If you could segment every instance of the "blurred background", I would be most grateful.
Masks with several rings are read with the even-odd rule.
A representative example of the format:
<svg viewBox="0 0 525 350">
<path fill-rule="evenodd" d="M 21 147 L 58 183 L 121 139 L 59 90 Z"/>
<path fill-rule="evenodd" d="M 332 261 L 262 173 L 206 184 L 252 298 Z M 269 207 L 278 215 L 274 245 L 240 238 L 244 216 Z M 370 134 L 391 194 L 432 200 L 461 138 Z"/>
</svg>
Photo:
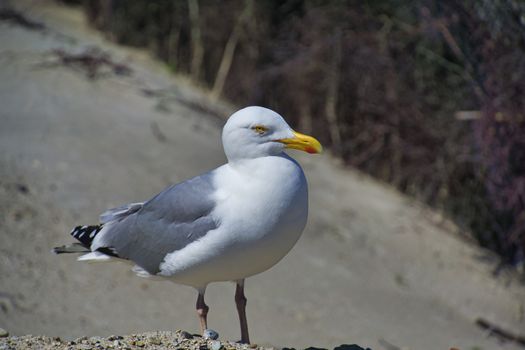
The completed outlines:
<svg viewBox="0 0 525 350">
<path fill-rule="evenodd" d="M 193 176 L 225 161 L 219 142 L 220 128 L 231 111 L 246 105 L 262 105 L 278 111 L 299 131 L 316 136 L 330 152 L 321 158 L 300 158 L 310 180 L 312 211 L 309 228 L 288 259 L 246 287 L 255 341 L 278 346 L 333 346 L 348 341 L 386 350 L 423 348 L 436 349 L 460 344 L 466 349 L 519 348 L 524 344 L 525 184 L 525 2 L 518 0 L 442 1 L 311 1 L 197 0 L 175 1 L 64 0 L 60 1 L 15 1 L 0 3 L 0 78 L 1 211 L 0 326 L 17 334 L 34 333 L 74 336 L 175 328 L 197 328 L 192 292 L 169 285 L 145 284 L 119 266 L 105 270 L 47 256 L 50 247 L 68 242 L 69 228 L 95 219 L 106 207 L 148 198 L 166 185 Z M 220 334 L 234 339 L 237 334 L 232 291 L 211 290 L 209 304 Z M 181 296 L 174 308 L 180 316 L 165 314 L 169 299 Z M 100 312 L 110 307 L 116 310 L 101 321 Z"/>
<path fill-rule="evenodd" d="M 356 167 L 444 211 L 476 238 L 481 245 L 497 252 L 506 263 L 523 266 L 525 254 L 525 5 L 523 1 L 502 0 L 492 1 L 302 1 L 298 0 L 261 2 L 251 1 L 71 1 L 83 5 L 90 23 L 118 43 L 147 48 L 177 73 L 182 73 L 211 90 L 212 96 L 222 96 L 237 105 L 259 104 L 278 110 L 306 133 L 314 133 L 345 163 Z"/>
</svg>

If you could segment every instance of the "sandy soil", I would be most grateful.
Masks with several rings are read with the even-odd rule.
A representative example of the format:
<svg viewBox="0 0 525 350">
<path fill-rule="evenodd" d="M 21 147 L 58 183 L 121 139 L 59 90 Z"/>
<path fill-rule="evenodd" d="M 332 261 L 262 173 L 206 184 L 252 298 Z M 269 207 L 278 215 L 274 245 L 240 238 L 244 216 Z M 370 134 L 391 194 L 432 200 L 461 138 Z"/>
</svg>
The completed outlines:
<svg viewBox="0 0 525 350">
<path fill-rule="evenodd" d="M 74 256 L 56 256 L 49 253 L 53 246 L 71 242 L 67 234 L 74 225 L 94 223 L 105 208 L 148 198 L 170 184 L 198 174 L 225 162 L 220 143 L 221 116 L 231 110 L 225 103 L 210 103 L 206 95 L 180 78 L 171 77 L 161 63 L 149 58 L 144 52 L 115 46 L 85 26 L 80 11 L 40 2 L 18 1 L 17 6 L 31 19 L 45 23 L 46 30 L 32 30 L 10 22 L 0 21 L 0 326 L 15 335 L 38 334 L 72 339 L 80 337 L 180 329 L 199 330 L 194 308 L 196 293 L 190 288 L 166 282 L 153 282 L 136 277 L 125 264 L 91 265 L 76 262 Z M 252 339 L 262 345 L 330 348 L 340 344 L 355 343 L 375 349 L 448 349 L 453 346 L 463 349 L 521 349 L 516 342 L 503 342 L 475 324 L 479 317 L 516 334 L 525 332 L 525 287 L 509 272 L 493 275 L 498 260 L 461 237 L 459 231 L 435 212 L 360 173 L 340 166 L 330 155 L 310 156 L 293 153 L 301 162 L 309 180 L 311 192 L 311 213 L 307 230 L 293 251 L 276 267 L 247 281 L 248 315 Z M 221 334 L 221 339 L 238 339 L 239 333 L 233 298 L 233 284 L 211 284 L 207 294 L 210 326 Z M 98 79 L 89 79 L 80 67 L 57 64 L 60 58 L 50 52 L 58 47 L 69 53 L 78 53 L 93 45 L 110 53 L 113 62 L 124 63 L 133 70 L 132 76 L 120 76 L 106 66 Z"/>
</svg>

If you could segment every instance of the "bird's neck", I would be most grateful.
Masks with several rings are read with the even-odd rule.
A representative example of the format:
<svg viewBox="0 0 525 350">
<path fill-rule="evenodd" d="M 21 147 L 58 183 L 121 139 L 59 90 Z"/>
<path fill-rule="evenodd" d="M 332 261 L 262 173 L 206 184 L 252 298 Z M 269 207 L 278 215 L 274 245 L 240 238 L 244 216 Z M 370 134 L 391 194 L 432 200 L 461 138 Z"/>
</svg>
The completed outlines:
<svg viewBox="0 0 525 350">
<path fill-rule="evenodd" d="M 276 158 L 289 160 L 293 159 L 283 152 L 276 155 L 269 155 L 257 157 L 246 157 L 240 158 L 228 159 L 228 163 L 232 168 L 240 170 L 253 169 L 262 166 L 267 166 L 272 162 L 270 161 Z"/>
<path fill-rule="evenodd" d="M 255 178 L 261 178 L 268 179 L 273 177 L 278 178 L 289 172 L 301 171 L 299 164 L 292 158 L 283 152 L 277 155 L 253 158 L 246 158 L 228 162 L 228 166 L 233 170 L 245 176 L 249 176 Z"/>
</svg>

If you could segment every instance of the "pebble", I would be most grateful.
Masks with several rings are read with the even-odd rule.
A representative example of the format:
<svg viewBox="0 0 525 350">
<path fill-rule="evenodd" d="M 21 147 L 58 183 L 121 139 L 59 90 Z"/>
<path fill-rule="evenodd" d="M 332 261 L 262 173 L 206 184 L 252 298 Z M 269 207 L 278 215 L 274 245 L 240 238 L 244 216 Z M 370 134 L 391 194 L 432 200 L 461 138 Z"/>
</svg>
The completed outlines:
<svg viewBox="0 0 525 350">
<path fill-rule="evenodd" d="M 112 341 L 115 340 L 122 340 L 123 338 L 122 336 L 118 335 L 110 335 L 108 338 L 108 340 Z"/>
<path fill-rule="evenodd" d="M 193 339 L 193 335 L 186 331 L 182 331 L 181 334 L 182 338 L 185 339 Z"/>
<path fill-rule="evenodd" d="M 220 350 L 222 347 L 222 343 L 221 345 L 220 341 L 214 340 L 210 342 L 210 349 L 213 350 Z"/>
<path fill-rule="evenodd" d="M 8 337 L 9 336 L 9 332 L 2 328 L 0 328 L 0 338 L 4 337 Z"/>
<path fill-rule="evenodd" d="M 161 345 L 161 343 L 162 343 L 160 339 L 156 337 L 150 337 L 149 339 L 149 343 L 155 345 Z"/>
<path fill-rule="evenodd" d="M 216 340 L 219 338 L 219 334 L 215 331 L 211 329 L 207 329 L 204 331 L 203 338 L 206 339 Z"/>
<path fill-rule="evenodd" d="M 91 343 L 100 343 L 102 340 L 102 338 L 100 337 L 90 337 L 89 340 Z"/>
</svg>

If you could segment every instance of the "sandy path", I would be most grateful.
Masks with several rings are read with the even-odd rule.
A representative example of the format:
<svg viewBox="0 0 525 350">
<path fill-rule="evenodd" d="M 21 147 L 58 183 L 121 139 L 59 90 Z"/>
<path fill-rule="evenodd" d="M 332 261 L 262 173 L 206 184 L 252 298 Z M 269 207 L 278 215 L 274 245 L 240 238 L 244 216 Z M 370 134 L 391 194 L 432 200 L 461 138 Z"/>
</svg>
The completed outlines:
<svg viewBox="0 0 525 350">
<path fill-rule="evenodd" d="M 67 234 L 73 225 L 93 222 L 106 207 L 148 198 L 170 184 L 215 167 L 225 160 L 219 143 L 221 120 L 194 107 L 196 101 L 206 106 L 206 97 L 180 80 L 168 76 L 161 65 L 148 58 L 144 53 L 106 43 L 99 34 L 85 28 L 78 11 L 23 1 L 25 14 L 47 24 L 48 30 L 40 33 L 0 21 L 0 326 L 15 334 L 47 334 L 71 338 L 86 335 L 109 335 L 152 330 L 199 329 L 194 312 L 195 293 L 192 289 L 165 282 L 151 282 L 135 277 L 125 264 L 91 265 L 76 263 L 75 258 L 48 254 L 52 246 L 69 242 Z M 454 226 L 440 223 L 436 214 L 395 191 L 353 171 L 341 169 L 329 156 L 311 157 L 295 154 L 303 165 L 310 181 L 312 211 L 307 231 L 291 254 L 272 270 L 247 280 L 248 314 L 253 340 L 257 343 L 299 347 L 314 346 L 331 347 L 344 343 L 356 343 L 376 349 L 388 348 L 390 343 L 402 349 L 447 349 L 453 345 L 463 349 L 520 349 L 515 343 L 501 343 L 474 324 L 479 316 L 514 332 L 524 332 L 525 289 L 512 275 L 491 276 L 496 263 L 491 255 L 456 237 Z M 131 77 L 110 76 L 92 81 L 80 71 L 61 66 L 41 67 L 55 59 L 48 51 L 54 47 L 77 52 L 92 44 L 109 51 L 115 61 L 127 63 L 134 71 Z M 211 285 L 206 298 L 211 308 L 209 324 L 225 338 L 236 339 L 239 335 L 231 284 Z M 159 97 L 148 97 L 140 90 L 145 88 L 169 90 L 174 99 L 158 109 Z M 209 105 L 210 110 L 227 110 L 224 106 Z"/>
</svg>

